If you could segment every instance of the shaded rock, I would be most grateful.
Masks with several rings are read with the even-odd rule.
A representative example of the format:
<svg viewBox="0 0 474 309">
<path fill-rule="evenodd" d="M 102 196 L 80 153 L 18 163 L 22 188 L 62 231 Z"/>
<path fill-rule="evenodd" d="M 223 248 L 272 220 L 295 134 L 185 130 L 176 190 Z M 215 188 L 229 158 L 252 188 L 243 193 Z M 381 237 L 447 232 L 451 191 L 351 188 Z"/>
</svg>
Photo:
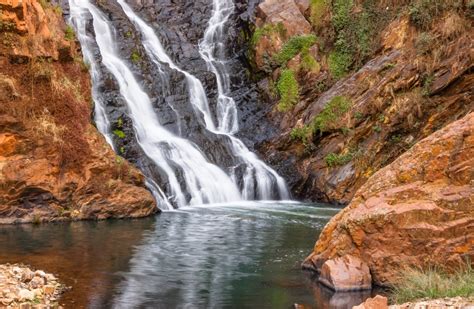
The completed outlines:
<svg viewBox="0 0 474 309">
<path fill-rule="evenodd" d="M 336 291 L 370 290 L 372 287 L 372 280 L 368 266 L 358 258 L 348 255 L 341 258 L 340 257 L 326 261 L 322 266 L 319 281 L 328 287 Z"/>
<path fill-rule="evenodd" d="M 354 306 L 353 309 L 388 309 L 388 300 L 387 298 L 383 296 L 378 295 L 373 298 L 368 299 L 363 303 L 357 306 Z"/>
<path fill-rule="evenodd" d="M 348 254 L 359 257 L 368 264 L 374 283 L 381 285 L 389 285 L 397 281 L 399 272 L 406 267 L 424 267 L 433 266 L 450 269 L 458 267 L 466 260 L 474 261 L 474 113 L 470 113 L 463 118 L 451 124 L 421 141 L 392 163 L 378 172 L 367 181 L 357 193 L 350 205 L 333 218 L 324 229 L 312 253 L 303 264 L 306 269 L 321 270 L 326 261 Z"/>
</svg>

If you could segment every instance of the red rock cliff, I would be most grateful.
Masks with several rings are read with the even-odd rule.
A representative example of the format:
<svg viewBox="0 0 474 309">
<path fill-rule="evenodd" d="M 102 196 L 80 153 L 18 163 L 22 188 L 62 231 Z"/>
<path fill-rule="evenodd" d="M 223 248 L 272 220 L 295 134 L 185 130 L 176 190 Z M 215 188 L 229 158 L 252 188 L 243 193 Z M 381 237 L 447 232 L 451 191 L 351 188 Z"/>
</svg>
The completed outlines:
<svg viewBox="0 0 474 309">
<path fill-rule="evenodd" d="M 424 139 L 391 164 L 379 171 L 368 180 L 357 193 L 349 206 L 331 220 L 325 228 L 316 244 L 314 251 L 305 261 L 304 266 L 318 271 L 326 260 L 350 254 L 359 257 L 368 264 L 374 282 L 381 285 L 393 283 L 404 267 L 456 267 L 467 261 L 474 261 L 474 112 Z"/>
<path fill-rule="evenodd" d="M 137 217 L 147 216 L 157 211 L 152 195 L 146 190 L 143 175 L 122 158 L 116 155 L 91 123 L 90 119 L 92 103 L 89 74 L 76 45 L 72 31 L 64 24 L 61 9 L 46 1 L 26 0 L 0 0 L 0 219 L 0 223 L 32 222 L 77 219 L 95 219 Z"/>
</svg>

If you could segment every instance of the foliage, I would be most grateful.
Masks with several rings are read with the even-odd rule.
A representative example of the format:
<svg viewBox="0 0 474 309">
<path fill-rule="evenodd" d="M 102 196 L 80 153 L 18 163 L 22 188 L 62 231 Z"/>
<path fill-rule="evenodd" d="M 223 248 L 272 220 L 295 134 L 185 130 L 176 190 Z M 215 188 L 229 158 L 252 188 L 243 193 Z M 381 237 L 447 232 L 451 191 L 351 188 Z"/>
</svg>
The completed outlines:
<svg viewBox="0 0 474 309">
<path fill-rule="evenodd" d="M 307 144 L 309 141 L 311 133 L 309 126 L 302 126 L 304 127 L 297 128 L 293 128 L 290 133 L 290 138 L 293 140 L 298 140 L 302 142 L 304 143 L 302 144 Z"/>
<path fill-rule="evenodd" d="M 280 100 L 278 104 L 278 109 L 281 111 L 287 111 L 293 107 L 297 102 L 299 98 L 299 87 L 297 79 L 296 81 L 295 71 L 288 69 L 284 69 L 281 73 L 280 77 L 277 83 L 277 89 L 280 96 Z"/>
<path fill-rule="evenodd" d="M 133 50 L 130 57 L 131 61 L 136 64 L 136 63 L 140 62 L 141 58 L 141 56 L 137 50 Z"/>
<path fill-rule="evenodd" d="M 333 6 L 332 10 L 333 14 L 332 23 L 336 30 L 336 31 L 340 31 L 345 29 L 350 23 L 351 19 L 350 13 L 353 6 L 353 0 L 336 0 L 333 2 Z"/>
<path fill-rule="evenodd" d="M 65 31 L 65 39 L 71 41 L 75 40 L 75 33 L 73 27 L 69 25 L 67 25 Z"/>
<path fill-rule="evenodd" d="M 284 66 L 287 62 L 293 58 L 299 53 L 305 50 L 307 51 L 310 47 L 316 43 L 316 36 L 312 34 L 308 35 L 303 35 L 295 36 L 289 39 L 284 45 L 278 54 L 274 57 L 277 63 Z"/>
<path fill-rule="evenodd" d="M 413 2 L 409 8 L 409 17 L 411 22 L 417 27 L 424 30 L 428 29 L 432 22 L 434 18 L 442 7 L 441 1 L 436 0 L 418 0 Z"/>
<path fill-rule="evenodd" d="M 432 49 L 434 40 L 433 36 L 430 33 L 424 32 L 420 34 L 419 35 L 415 43 L 415 46 L 419 54 L 426 54 Z"/>
<path fill-rule="evenodd" d="M 348 112 L 352 104 L 352 103 L 348 98 L 341 96 L 337 96 L 332 98 L 330 102 L 326 105 L 320 114 L 313 119 L 312 125 L 312 129 L 313 133 L 319 132 L 322 133 L 328 130 L 328 127 L 333 123 L 337 122 L 342 116 Z"/>
<path fill-rule="evenodd" d="M 351 53 L 345 52 L 335 51 L 331 53 L 330 54 L 328 60 L 329 69 L 331 73 L 334 78 L 339 79 L 345 76 L 349 69 L 352 63 L 353 62 Z"/>
<path fill-rule="evenodd" d="M 323 16 L 326 9 L 326 5 L 325 0 L 311 0 L 310 5 L 310 20 L 313 26 L 316 26 L 320 24 L 321 19 Z"/>
<path fill-rule="evenodd" d="M 325 157 L 325 161 L 328 167 L 331 167 L 342 166 L 348 163 L 352 160 L 354 156 L 352 152 L 347 152 L 349 153 L 341 154 L 330 153 Z"/>
<path fill-rule="evenodd" d="M 426 298 L 433 299 L 449 297 L 470 297 L 474 296 L 474 269 L 468 263 L 465 267 L 458 269 L 454 274 L 450 274 L 435 268 L 430 268 L 425 270 L 417 269 L 410 269 L 403 272 L 399 281 L 393 288 L 391 298 L 394 303 L 401 303 Z"/>
<path fill-rule="evenodd" d="M 251 40 L 252 46 L 256 46 L 262 37 L 270 35 L 274 33 L 278 34 L 282 37 L 286 37 L 286 29 L 283 24 L 283 23 L 280 22 L 276 24 L 267 24 L 262 27 L 256 28 L 252 36 Z"/>
<path fill-rule="evenodd" d="M 317 73 L 320 71 L 321 67 L 319 63 L 316 60 L 309 52 L 310 51 L 304 51 L 301 56 L 301 61 L 300 68 L 308 72 L 312 72 Z"/>
<path fill-rule="evenodd" d="M 124 139 L 126 137 L 125 133 L 121 130 L 117 129 L 113 131 L 114 135 L 121 139 Z"/>
</svg>

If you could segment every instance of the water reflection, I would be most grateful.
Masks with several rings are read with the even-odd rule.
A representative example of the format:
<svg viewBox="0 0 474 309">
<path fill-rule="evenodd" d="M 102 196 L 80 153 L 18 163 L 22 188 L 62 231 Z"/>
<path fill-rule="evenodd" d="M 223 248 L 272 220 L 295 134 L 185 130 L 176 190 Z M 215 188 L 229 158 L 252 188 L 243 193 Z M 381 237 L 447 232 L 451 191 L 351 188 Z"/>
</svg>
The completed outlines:
<svg viewBox="0 0 474 309">
<path fill-rule="evenodd" d="M 190 208 L 160 216 L 155 229 L 136 250 L 130 262 L 130 271 L 123 274 L 124 279 L 113 302 L 113 307 L 120 308 L 154 307 L 157 303 L 165 308 L 178 308 L 267 307 L 287 307 L 300 299 L 314 305 L 310 287 L 302 275 L 300 268 L 300 264 L 305 255 L 310 251 L 316 231 L 320 230 L 337 209 L 321 209 L 300 205 L 247 203 L 239 206 L 214 206 L 202 208 Z"/>
<path fill-rule="evenodd" d="M 339 209 L 316 207 L 298 204 L 272 203 L 245 203 L 237 205 L 213 206 L 189 208 L 167 213 L 145 220 L 70 223 L 35 226 L 20 226 L 0 227 L 0 263 L 11 262 L 21 262 L 58 274 L 73 290 L 65 294 L 63 301 L 67 308 L 286 308 L 296 303 L 303 304 L 311 308 L 350 308 L 371 295 L 363 294 L 335 294 L 319 286 L 307 275 L 301 271 L 300 263 L 311 250 L 318 233 L 326 223 Z"/>
<path fill-rule="evenodd" d="M 62 223 L 36 226 L 31 225 L 5 226 L 0 226 L 0 263 L 24 263 L 56 274 L 68 285 L 74 288 L 65 294 L 62 303 L 66 304 L 68 308 L 104 308 L 112 297 L 113 293 L 112 287 L 121 279 L 116 273 L 127 269 L 129 260 L 134 246 L 140 242 L 144 234 L 153 228 L 155 223 L 154 217 L 145 220 L 123 221 Z"/>
</svg>

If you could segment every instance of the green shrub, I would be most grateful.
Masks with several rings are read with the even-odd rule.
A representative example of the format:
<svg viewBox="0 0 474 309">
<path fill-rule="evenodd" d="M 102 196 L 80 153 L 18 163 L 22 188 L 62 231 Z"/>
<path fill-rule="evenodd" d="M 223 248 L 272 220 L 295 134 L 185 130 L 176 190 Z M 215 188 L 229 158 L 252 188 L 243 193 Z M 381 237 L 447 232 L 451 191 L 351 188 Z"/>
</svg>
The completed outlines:
<svg viewBox="0 0 474 309">
<path fill-rule="evenodd" d="M 278 54 L 274 57 L 277 63 L 284 66 L 287 62 L 293 58 L 299 53 L 310 48 L 310 47 L 316 43 L 316 36 L 312 34 L 308 35 L 303 35 L 295 36 L 289 39 L 284 45 Z"/>
<path fill-rule="evenodd" d="M 353 6 L 353 0 L 335 0 L 333 3 L 332 13 L 333 11 L 332 23 L 336 30 L 336 31 L 340 31 L 347 27 L 350 23 L 351 22 L 351 18 L 350 14 Z"/>
<path fill-rule="evenodd" d="M 322 133 L 328 130 L 328 127 L 333 123 L 337 122 L 342 116 L 348 112 L 352 104 L 352 103 L 348 98 L 341 96 L 337 96 L 332 98 L 330 102 L 326 105 L 320 114 L 313 119 L 312 124 L 312 130 L 314 134 L 318 132 Z"/>
<path fill-rule="evenodd" d="M 331 74 L 334 78 L 339 79 L 345 76 L 348 72 L 353 60 L 351 53 L 342 52 L 338 51 L 333 51 L 335 52 L 330 53 L 328 60 L 328 64 Z"/>
<path fill-rule="evenodd" d="M 353 152 L 349 152 L 345 154 L 340 154 L 330 153 L 325 157 L 325 161 L 328 167 L 332 167 L 341 166 L 346 164 L 350 162 L 353 158 Z"/>
<path fill-rule="evenodd" d="M 281 111 L 287 111 L 293 107 L 298 101 L 299 97 L 299 86 L 294 71 L 289 69 L 284 69 L 281 73 L 280 77 L 277 83 L 277 89 L 280 96 L 280 100 L 278 104 L 278 109 Z"/>
<path fill-rule="evenodd" d="M 323 16 L 326 9 L 326 5 L 325 0 L 311 0 L 310 5 L 310 20 L 313 26 L 316 26 L 320 24 L 321 19 Z"/>
<path fill-rule="evenodd" d="M 136 63 L 140 62 L 141 58 L 141 56 L 137 50 L 133 50 L 131 55 L 130 58 L 132 62 L 136 64 Z"/>
<path fill-rule="evenodd" d="M 113 131 L 114 135 L 121 139 L 125 138 L 126 137 L 125 133 L 121 130 L 118 129 Z"/>
<path fill-rule="evenodd" d="M 320 65 L 312 55 L 311 55 L 308 50 L 307 52 L 303 52 L 301 56 L 301 61 L 300 68 L 308 72 L 313 72 L 318 73 L 320 70 Z"/>
<path fill-rule="evenodd" d="M 443 1 L 435 0 L 416 0 L 410 5 L 409 10 L 409 17 L 411 22 L 417 27 L 421 29 L 426 30 L 430 27 L 434 17 L 438 15 L 443 8 Z"/>
<path fill-rule="evenodd" d="M 279 36 L 283 38 L 286 37 L 286 29 L 282 22 L 280 22 L 276 24 L 267 24 L 262 27 L 256 28 L 252 36 L 251 41 L 252 45 L 255 47 L 263 36 L 267 36 L 275 33 L 279 35 Z"/>
<path fill-rule="evenodd" d="M 307 144 L 309 141 L 310 136 L 311 132 L 309 126 L 304 126 L 300 128 L 293 128 L 290 133 L 290 136 L 291 140 L 298 140 L 300 141 L 304 143 L 302 144 Z"/>
<path fill-rule="evenodd" d="M 67 25 L 65 31 L 65 39 L 71 41 L 75 40 L 75 33 L 73 27 L 69 25 Z"/>
<path fill-rule="evenodd" d="M 395 303 L 403 303 L 426 298 L 431 299 L 459 297 L 474 297 L 474 270 L 469 264 L 458 270 L 453 275 L 440 270 L 432 268 L 426 270 L 412 269 L 402 272 L 399 282 L 394 287 L 391 294 L 391 300 Z"/>
</svg>

